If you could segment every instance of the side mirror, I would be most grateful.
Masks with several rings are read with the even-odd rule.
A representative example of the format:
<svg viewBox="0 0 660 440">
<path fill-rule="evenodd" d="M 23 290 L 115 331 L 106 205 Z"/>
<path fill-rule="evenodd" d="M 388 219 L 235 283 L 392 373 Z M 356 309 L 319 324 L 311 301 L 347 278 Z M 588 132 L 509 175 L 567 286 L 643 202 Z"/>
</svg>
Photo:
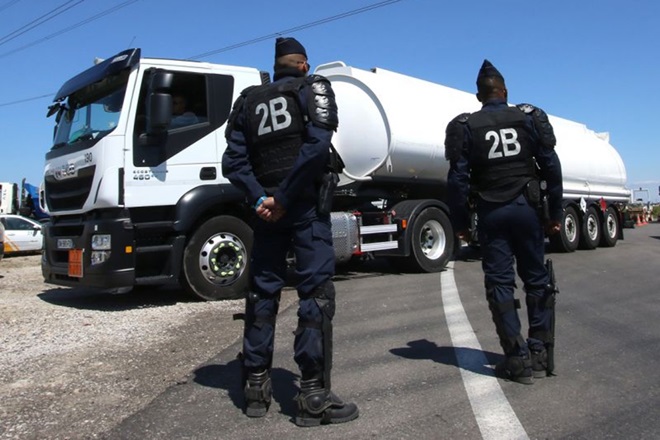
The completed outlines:
<svg viewBox="0 0 660 440">
<path fill-rule="evenodd" d="M 60 112 L 61 108 L 61 104 L 60 103 L 57 103 L 53 104 L 48 107 L 47 118 L 52 116 L 54 114 Z"/>
<path fill-rule="evenodd" d="M 146 131 L 148 135 L 157 135 L 166 131 L 170 124 L 172 116 L 172 98 L 170 91 L 173 79 L 173 73 L 164 71 L 157 71 L 152 74 L 149 86 L 146 113 L 147 111 Z"/>
</svg>

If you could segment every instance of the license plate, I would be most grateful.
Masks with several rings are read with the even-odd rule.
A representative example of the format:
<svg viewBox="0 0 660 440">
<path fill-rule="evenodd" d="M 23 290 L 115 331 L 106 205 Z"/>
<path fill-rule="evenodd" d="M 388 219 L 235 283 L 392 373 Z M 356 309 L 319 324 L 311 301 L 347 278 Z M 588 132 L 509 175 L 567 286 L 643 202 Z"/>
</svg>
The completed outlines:
<svg viewBox="0 0 660 440">
<path fill-rule="evenodd" d="M 73 247 L 73 240 L 71 239 L 58 239 L 57 242 L 57 248 L 60 249 L 66 250 L 67 249 L 72 249 Z"/>
<path fill-rule="evenodd" d="M 70 249 L 68 253 L 68 274 L 70 277 L 83 278 L 83 249 Z"/>
</svg>

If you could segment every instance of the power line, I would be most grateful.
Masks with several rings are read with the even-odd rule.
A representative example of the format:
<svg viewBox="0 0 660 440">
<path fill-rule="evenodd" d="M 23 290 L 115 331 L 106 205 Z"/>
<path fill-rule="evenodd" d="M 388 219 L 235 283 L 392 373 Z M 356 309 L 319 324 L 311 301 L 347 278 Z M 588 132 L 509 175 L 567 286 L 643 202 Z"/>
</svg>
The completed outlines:
<svg viewBox="0 0 660 440">
<path fill-rule="evenodd" d="M 48 35 L 42 38 L 7 52 L 0 54 L 0 58 L 3 58 L 7 56 L 33 46 L 40 43 L 58 36 L 96 20 L 138 1 L 139 0 L 127 0 L 127 1 L 108 9 L 98 14 L 88 18 L 68 27 L 54 33 Z"/>
<path fill-rule="evenodd" d="M 189 59 L 193 60 L 203 58 L 215 54 L 225 52 L 279 36 L 286 33 L 291 33 L 348 17 L 389 5 L 402 1 L 403 0 L 386 0 L 363 7 L 301 25 L 275 33 L 253 39 L 191 57 Z M 58 33 L 45 37 L 46 40 L 57 34 L 71 30 L 97 18 L 136 1 L 138 0 L 129 0 L 96 16 L 78 23 Z M 0 103 L 0 107 L 8 106 L 42 98 L 54 95 L 49 94 L 6 103 Z M 0 58 L 30 46 L 28 45 L 7 53 L 0 54 Z M 36 41 L 30 45 L 38 44 Z"/>
<path fill-rule="evenodd" d="M 14 0 L 10 1 L 1 7 L 0 5 L 0 12 L 19 2 L 21 0 Z"/>
<path fill-rule="evenodd" d="M 60 11 L 58 11 L 76 0 L 70 0 L 61 5 L 14 31 L 3 37 L 0 37 L 0 45 L 4 44 L 50 20 L 83 2 L 85 0 L 78 0 L 76 4 L 70 6 Z"/>
<path fill-rule="evenodd" d="M 403 0 L 386 0 L 329 17 L 274 33 L 243 42 L 235 44 L 214 50 L 190 57 L 189 59 L 194 60 L 204 58 L 213 55 L 260 42 L 266 40 L 285 34 L 290 34 L 295 32 L 313 27 L 369 11 L 396 3 Z"/>
<path fill-rule="evenodd" d="M 30 98 L 23 99 L 5 103 L 0 103 L 0 107 L 10 106 L 11 105 L 18 104 L 35 100 L 44 98 L 49 97 L 54 95 L 54 93 L 48 93 L 50 94 L 46 94 Z"/>
</svg>

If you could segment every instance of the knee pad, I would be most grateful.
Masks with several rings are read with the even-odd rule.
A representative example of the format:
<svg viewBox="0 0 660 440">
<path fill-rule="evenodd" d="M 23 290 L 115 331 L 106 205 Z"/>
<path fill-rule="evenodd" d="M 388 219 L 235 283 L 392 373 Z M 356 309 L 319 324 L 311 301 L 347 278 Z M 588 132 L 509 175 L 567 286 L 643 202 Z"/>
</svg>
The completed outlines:
<svg viewBox="0 0 660 440">
<path fill-rule="evenodd" d="M 552 292 L 548 293 L 545 289 L 539 292 L 538 289 L 534 291 L 541 294 L 541 296 L 528 294 L 526 297 L 526 304 L 530 321 L 535 317 L 540 319 L 544 316 L 548 318 L 542 319 L 548 324 L 544 325 L 530 325 L 528 336 L 530 339 L 539 341 L 544 344 L 549 343 L 552 339 L 552 335 L 551 331 L 552 325 L 551 323 L 554 318 L 554 303 L 550 303 L 549 298 L 554 299 L 551 294 Z"/>
<path fill-rule="evenodd" d="M 264 295 L 254 291 L 250 291 L 247 295 L 246 300 L 246 307 L 245 314 L 241 315 L 240 314 L 234 315 L 234 319 L 244 319 L 246 327 L 254 326 L 260 329 L 266 324 L 275 327 L 281 293 L 268 297 L 264 297 Z"/>
<path fill-rule="evenodd" d="M 513 335 L 506 334 L 505 322 L 503 315 L 509 312 L 513 311 L 517 313 L 517 309 L 520 309 L 520 301 L 515 299 L 505 302 L 496 302 L 494 296 L 494 287 L 488 287 L 486 293 L 487 299 L 492 318 L 496 328 L 496 332 L 499 338 L 501 346 L 505 354 L 509 355 L 513 354 L 517 354 L 525 350 L 526 343 L 521 334 Z"/>
<path fill-rule="evenodd" d="M 298 328 L 295 333 L 300 333 L 306 328 L 310 328 L 318 330 L 324 333 L 332 326 L 332 320 L 335 314 L 335 297 L 336 293 L 331 280 L 329 280 L 315 289 L 305 298 L 301 298 L 300 305 Z"/>
<path fill-rule="evenodd" d="M 315 329 L 321 332 L 323 348 L 323 371 L 321 373 L 326 389 L 330 389 L 330 372 L 332 365 L 332 335 L 333 331 L 332 322 L 335 312 L 335 300 L 336 292 L 332 280 L 328 280 L 312 291 L 306 300 L 312 300 L 320 312 L 320 322 L 311 319 L 311 316 L 300 317 L 295 334 L 300 334 L 307 328 Z M 309 375 L 318 372 L 303 372 L 303 376 Z"/>
<path fill-rule="evenodd" d="M 310 297 L 314 298 L 317 304 L 323 313 L 325 319 L 332 320 L 335 314 L 336 307 L 335 303 L 336 293 L 333 282 L 329 280 L 319 286 L 311 292 Z"/>
</svg>

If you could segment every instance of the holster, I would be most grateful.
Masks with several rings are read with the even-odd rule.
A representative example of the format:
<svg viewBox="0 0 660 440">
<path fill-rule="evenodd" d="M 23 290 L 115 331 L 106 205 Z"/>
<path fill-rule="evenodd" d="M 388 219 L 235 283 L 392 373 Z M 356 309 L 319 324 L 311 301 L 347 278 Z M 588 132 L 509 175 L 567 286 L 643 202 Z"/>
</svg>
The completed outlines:
<svg viewBox="0 0 660 440">
<path fill-rule="evenodd" d="M 537 212 L 542 223 L 545 224 L 550 220 L 548 196 L 546 191 L 547 186 L 545 181 L 540 181 L 533 179 L 525 186 L 524 195 L 528 202 Z"/>
<path fill-rule="evenodd" d="M 341 157 L 332 144 L 331 143 L 330 148 L 329 162 L 326 169 L 326 170 L 321 179 L 319 187 L 319 196 L 317 202 L 317 211 L 319 214 L 326 215 L 332 212 L 332 201 L 335 189 L 337 188 L 339 180 L 338 174 L 342 172 L 345 166 L 345 165 Z"/>
<path fill-rule="evenodd" d="M 319 193 L 317 201 L 317 211 L 319 214 L 326 215 L 332 211 L 332 204 L 334 192 L 339 182 L 339 176 L 333 171 L 327 171 L 322 177 L 320 182 Z"/>
<path fill-rule="evenodd" d="M 530 205 L 535 208 L 539 209 L 541 201 L 541 190 L 540 185 L 538 180 L 534 179 L 528 182 L 524 190 L 524 195 Z"/>
</svg>

